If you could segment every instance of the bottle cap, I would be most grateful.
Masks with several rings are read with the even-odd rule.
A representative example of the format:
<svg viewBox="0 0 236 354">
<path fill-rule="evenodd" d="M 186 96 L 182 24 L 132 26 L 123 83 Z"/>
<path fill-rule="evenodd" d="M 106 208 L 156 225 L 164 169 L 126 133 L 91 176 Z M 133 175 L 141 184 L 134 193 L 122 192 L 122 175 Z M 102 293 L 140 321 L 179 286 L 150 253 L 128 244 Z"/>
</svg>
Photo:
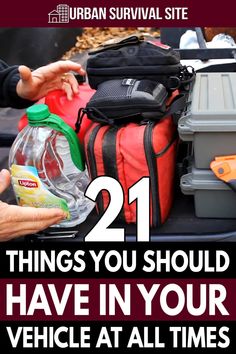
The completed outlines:
<svg viewBox="0 0 236 354">
<path fill-rule="evenodd" d="M 32 122 L 44 120 L 45 118 L 49 117 L 50 113 L 48 106 L 44 104 L 36 104 L 32 106 L 28 108 L 27 107 L 26 113 L 28 118 L 29 124 Z"/>
</svg>

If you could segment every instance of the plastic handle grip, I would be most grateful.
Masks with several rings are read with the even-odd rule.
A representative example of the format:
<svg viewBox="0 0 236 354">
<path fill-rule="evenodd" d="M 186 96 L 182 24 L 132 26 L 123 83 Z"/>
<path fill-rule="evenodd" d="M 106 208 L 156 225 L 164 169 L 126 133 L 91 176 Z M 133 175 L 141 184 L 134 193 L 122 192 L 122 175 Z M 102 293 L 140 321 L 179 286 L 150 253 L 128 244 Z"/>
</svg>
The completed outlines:
<svg viewBox="0 0 236 354">
<path fill-rule="evenodd" d="M 77 136 L 74 130 L 68 125 L 58 116 L 54 114 L 49 114 L 51 115 L 42 120 L 31 122 L 30 126 L 46 126 L 62 133 L 66 138 L 69 144 L 71 156 L 72 160 L 75 165 L 80 171 L 84 171 L 85 167 L 85 163 L 84 160 L 81 146 Z"/>
</svg>

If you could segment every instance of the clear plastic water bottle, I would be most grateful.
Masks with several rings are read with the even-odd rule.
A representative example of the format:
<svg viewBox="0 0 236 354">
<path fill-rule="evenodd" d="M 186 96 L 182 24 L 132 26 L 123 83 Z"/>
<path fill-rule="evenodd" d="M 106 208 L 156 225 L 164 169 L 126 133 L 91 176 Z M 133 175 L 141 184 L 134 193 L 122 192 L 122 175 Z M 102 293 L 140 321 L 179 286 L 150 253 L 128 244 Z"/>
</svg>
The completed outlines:
<svg viewBox="0 0 236 354">
<path fill-rule="evenodd" d="M 18 135 L 11 149 L 9 157 L 9 164 L 11 172 L 12 183 L 18 204 L 22 206 L 47 207 L 58 207 L 67 212 L 68 218 L 57 226 L 64 227 L 72 227 L 83 222 L 94 207 L 94 203 L 83 195 L 90 181 L 85 167 L 81 149 L 77 136 L 73 129 L 69 126 L 58 116 L 50 113 L 47 105 L 41 104 L 37 104 L 27 109 L 27 114 L 29 125 L 24 128 Z"/>
</svg>

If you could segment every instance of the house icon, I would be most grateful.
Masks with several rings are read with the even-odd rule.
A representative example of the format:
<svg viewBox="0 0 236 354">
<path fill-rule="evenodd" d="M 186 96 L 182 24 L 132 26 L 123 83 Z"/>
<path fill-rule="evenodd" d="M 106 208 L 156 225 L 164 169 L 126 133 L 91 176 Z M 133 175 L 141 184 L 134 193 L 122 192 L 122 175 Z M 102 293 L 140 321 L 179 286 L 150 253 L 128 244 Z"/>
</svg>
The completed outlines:
<svg viewBox="0 0 236 354">
<path fill-rule="evenodd" d="M 55 10 L 52 11 L 48 14 L 49 18 L 48 22 L 51 23 L 60 23 L 60 14 Z"/>
<path fill-rule="evenodd" d="M 61 4 L 59 5 L 58 5 L 56 10 L 51 11 L 48 15 L 48 23 L 69 23 L 69 6 L 65 4 Z"/>
</svg>

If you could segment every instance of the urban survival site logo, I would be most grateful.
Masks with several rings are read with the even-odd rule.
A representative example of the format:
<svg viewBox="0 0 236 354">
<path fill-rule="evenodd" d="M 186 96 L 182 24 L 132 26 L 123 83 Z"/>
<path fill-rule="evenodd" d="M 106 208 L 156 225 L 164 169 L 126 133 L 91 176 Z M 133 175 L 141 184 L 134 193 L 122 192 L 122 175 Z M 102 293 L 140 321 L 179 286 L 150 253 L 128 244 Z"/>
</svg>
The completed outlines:
<svg viewBox="0 0 236 354">
<path fill-rule="evenodd" d="M 68 5 L 64 4 L 59 4 L 56 9 L 55 9 L 48 13 L 48 23 L 51 24 L 58 24 L 69 23 L 70 19 L 70 8 Z"/>
<path fill-rule="evenodd" d="M 108 8 L 104 7 L 71 7 L 66 4 L 59 4 L 55 9 L 48 13 L 48 24 L 68 24 L 72 20 L 107 20 L 105 19 L 114 20 L 180 20 L 188 20 L 188 7 L 145 7 L 112 7 Z"/>
<path fill-rule="evenodd" d="M 98 19 L 96 20 L 106 19 L 107 14 L 107 10 L 106 8 L 98 7 L 92 7 L 94 8 L 86 7 L 70 7 L 69 5 L 65 4 L 59 4 L 55 9 L 48 13 L 48 23 L 51 24 L 66 24 L 70 22 L 70 20 L 89 20 Z"/>
</svg>

